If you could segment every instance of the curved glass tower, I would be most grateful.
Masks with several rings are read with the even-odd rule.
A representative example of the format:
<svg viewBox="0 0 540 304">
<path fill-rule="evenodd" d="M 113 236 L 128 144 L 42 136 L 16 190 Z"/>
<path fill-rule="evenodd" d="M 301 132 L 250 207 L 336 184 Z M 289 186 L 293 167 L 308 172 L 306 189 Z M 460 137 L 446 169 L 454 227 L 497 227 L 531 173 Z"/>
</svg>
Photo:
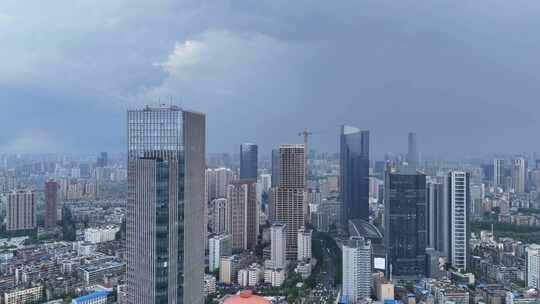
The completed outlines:
<svg viewBox="0 0 540 304">
<path fill-rule="evenodd" d="M 349 219 L 360 219 L 369 221 L 369 131 L 365 130 L 361 130 L 355 127 L 343 125 L 341 128 L 340 141 L 340 179 L 339 183 L 341 199 L 343 202 L 343 223 L 346 227 Z"/>
</svg>

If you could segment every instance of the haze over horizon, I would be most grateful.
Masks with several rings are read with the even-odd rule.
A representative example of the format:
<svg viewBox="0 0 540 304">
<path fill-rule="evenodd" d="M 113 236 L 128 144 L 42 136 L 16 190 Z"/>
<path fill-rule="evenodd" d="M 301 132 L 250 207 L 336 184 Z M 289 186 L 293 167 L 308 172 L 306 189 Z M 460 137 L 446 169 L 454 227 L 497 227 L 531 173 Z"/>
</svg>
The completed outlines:
<svg viewBox="0 0 540 304">
<path fill-rule="evenodd" d="M 125 109 L 172 101 L 180 106 L 206 113 L 208 152 L 234 152 L 242 142 L 256 142 L 263 153 L 280 143 L 302 142 L 296 134 L 306 127 L 314 131 L 313 148 L 323 151 L 338 151 L 339 124 L 349 124 L 371 131 L 372 154 L 381 155 L 388 151 L 405 151 L 408 131 L 418 132 L 420 150 L 427 155 L 478 155 L 540 151 L 540 143 L 536 138 L 539 129 L 540 51 L 540 2 L 532 0 L 508 1 L 455 2 L 447 0 L 426 2 L 377 0 L 315 1 L 259 1 L 255 4 L 245 1 L 131 1 L 123 0 L 73 1 L 61 0 L 45 5 L 40 1 L 3 0 L 0 4 L 0 87 L 1 122 L 0 152 L 70 152 L 125 151 Z"/>
</svg>

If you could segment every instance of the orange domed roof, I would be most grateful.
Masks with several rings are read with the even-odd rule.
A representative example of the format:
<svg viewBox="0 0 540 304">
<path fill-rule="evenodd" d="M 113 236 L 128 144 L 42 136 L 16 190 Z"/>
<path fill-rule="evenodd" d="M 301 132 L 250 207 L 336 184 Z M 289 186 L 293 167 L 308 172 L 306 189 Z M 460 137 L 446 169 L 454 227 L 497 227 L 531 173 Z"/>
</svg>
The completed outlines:
<svg viewBox="0 0 540 304">
<path fill-rule="evenodd" d="M 253 295 L 252 291 L 247 290 L 239 293 L 239 294 L 226 299 L 224 303 L 225 304 L 270 304 L 270 302 L 262 297 L 254 295 Z"/>
</svg>

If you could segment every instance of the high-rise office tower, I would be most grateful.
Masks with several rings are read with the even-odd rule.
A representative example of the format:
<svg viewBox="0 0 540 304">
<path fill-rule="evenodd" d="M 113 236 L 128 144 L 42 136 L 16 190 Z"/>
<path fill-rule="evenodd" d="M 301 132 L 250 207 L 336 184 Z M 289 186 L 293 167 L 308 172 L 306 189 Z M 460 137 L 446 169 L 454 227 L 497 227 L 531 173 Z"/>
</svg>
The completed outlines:
<svg viewBox="0 0 540 304">
<path fill-rule="evenodd" d="M 305 184 L 306 184 L 304 167 L 305 165 L 305 149 L 303 144 L 293 144 L 291 145 L 280 145 L 279 150 L 280 175 L 278 187 L 272 190 L 273 210 L 274 214 L 273 219 L 277 222 L 286 223 L 286 250 L 288 259 L 297 259 L 297 241 L 298 231 L 305 223 L 307 207 L 305 203 Z"/>
<path fill-rule="evenodd" d="M 470 227 L 470 173 L 459 171 L 451 171 L 448 175 L 448 199 L 450 210 L 450 242 L 449 261 L 454 268 L 464 271 L 468 270 L 470 250 L 469 251 Z"/>
<path fill-rule="evenodd" d="M 312 230 L 302 227 L 298 232 L 298 251 L 297 260 L 300 261 L 310 260 L 312 257 Z"/>
<path fill-rule="evenodd" d="M 208 231 L 210 219 L 209 217 L 210 215 L 209 204 L 212 202 L 209 200 L 208 193 L 208 184 L 206 178 L 207 178 L 206 169 L 205 171 L 203 184 L 204 182 L 203 203 L 203 236 L 205 247 L 204 245 L 205 254 L 208 249 L 209 244 Z"/>
<path fill-rule="evenodd" d="M 31 230 L 36 228 L 36 211 L 35 194 L 31 191 L 20 190 L 18 191 L 13 191 L 8 194 L 6 209 L 6 231 L 9 233 L 20 231 Z"/>
<path fill-rule="evenodd" d="M 258 173 L 258 145 L 250 143 L 245 143 L 240 146 L 240 179 L 257 179 Z"/>
<path fill-rule="evenodd" d="M 59 185 L 55 180 L 50 180 L 45 183 L 45 207 L 46 207 L 45 211 L 44 226 L 47 228 L 52 228 L 56 226 L 58 219 L 57 213 L 58 195 Z"/>
<path fill-rule="evenodd" d="M 428 222 L 428 239 L 427 246 L 441 252 L 446 253 L 448 252 L 449 240 L 448 230 L 449 222 L 449 209 L 447 206 L 444 178 L 432 178 L 427 184 L 426 188 L 427 188 L 426 194 Z"/>
<path fill-rule="evenodd" d="M 232 170 L 228 168 L 217 168 L 215 169 L 206 169 L 205 174 L 207 194 L 207 199 L 211 201 L 218 198 L 224 198 L 227 196 L 227 192 L 228 186 L 235 178 L 234 174 Z"/>
<path fill-rule="evenodd" d="M 531 190 L 538 191 L 540 190 L 540 170 L 535 168 L 530 173 L 529 186 L 530 184 Z"/>
<path fill-rule="evenodd" d="M 202 286 L 204 270 L 204 250 L 205 244 L 203 228 L 205 149 L 205 114 L 186 111 L 176 106 L 148 107 L 138 110 L 129 110 L 127 114 L 128 150 L 128 193 L 126 218 L 127 236 L 127 302 L 131 304 L 167 303 L 200 304 L 204 302 Z"/>
<path fill-rule="evenodd" d="M 272 150 L 271 161 L 271 186 L 272 188 L 277 187 L 279 183 L 280 171 L 280 167 L 279 160 L 280 158 L 279 149 L 274 149 Z"/>
<path fill-rule="evenodd" d="M 107 152 L 101 152 L 97 159 L 96 167 L 102 168 L 107 166 L 108 164 L 108 156 Z"/>
<path fill-rule="evenodd" d="M 417 137 L 416 133 L 412 132 L 411 131 L 408 135 L 408 148 L 407 159 L 406 159 L 409 165 L 416 166 L 420 165 L 420 160 L 418 148 L 417 144 Z"/>
<path fill-rule="evenodd" d="M 260 183 L 262 192 L 264 193 L 268 192 L 271 187 L 271 181 L 272 177 L 271 174 L 261 174 L 258 182 Z"/>
<path fill-rule="evenodd" d="M 360 129 L 350 126 L 343 125 L 341 128 L 340 141 L 340 176 L 339 185 L 341 198 L 344 204 L 342 220 L 346 228 L 349 219 L 361 219 L 369 222 L 369 135 L 369 131 Z"/>
<path fill-rule="evenodd" d="M 527 169 L 526 160 L 520 157 L 512 160 L 511 172 L 512 178 L 512 187 L 516 193 L 524 193 L 526 189 L 525 184 L 526 186 Z"/>
<path fill-rule="evenodd" d="M 241 249 L 245 250 L 249 249 L 253 250 L 257 244 L 258 228 L 256 181 L 251 179 L 233 181 L 228 187 L 228 196 L 227 200 L 229 205 L 230 219 L 227 231 L 232 235 L 232 247 L 235 249 Z"/>
<path fill-rule="evenodd" d="M 416 170 L 414 166 L 403 165 L 399 168 L 389 168 L 385 180 L 385 245 L 387 253 L 388 275 L 407 278 L 419 277 L 425 274 L 425 255 L 427 243 L 427 233 L 426 178 L 425 174 Z"/>
<path fill-rule="evenodd" d="M 483 207 L 483 203 L 485 195 L 485 187 L 484 183 L 473 183 L 470 185 L 471 201 L 471 209 L 470 207 L 471 214 L 471 218 L 480 218 L 482 217 Z"/>
<path fill-rule="evenodd" d="M 227 257 L 232 255 L 232 239 L 230 234 L 221 234 L 210 238 L 209 243 L 209 271 L 212 272 L 219 267 L 220 261 L 222 257 Z"/>
<path fill-rule="evenodd" d="M 213 233 L 220 234 L 228 231 L 228 223 L 230 215 L 228 201 L 224 198 L 219 198 L 221 199 L 216 199 L 211 202 L 211 211 L 212 213 L 210 219 L 210 226 Z"/>
<path fill-rule="evenodd" d="M 505 184 L 505 160 L 503 159 L 494 159 L 493 166 L 493 175 L 494 173 L 493 180 L 493 185 L 496 187 L 503 187 Z"/>
<path fill-rule="evenodd" d="M 271 226 L 270 230 L 271 242 L 271 260 L 273 267 L 277 269 L 281 269 L 285 268 L 286 264 L 286 224 L 276 223 Z"/>
<path fill-rule="evenodd" d="M 531 244 L 526 248 L 527 254 L 527 287 L 539 289 L 540 287 L 540 245 L 535 244 Z"/>
<path fill-rule="evenodd" d="M 371 245 L 369 240 L 365 240 L 361 237 L 352 237 L 343 247 L 343 294 L 346 298 L 348 303 L 359 303 L 363 300 L 370 297 L 371 292 L 371 273 L 372 269 L 371 264 Z"/>
</svg>

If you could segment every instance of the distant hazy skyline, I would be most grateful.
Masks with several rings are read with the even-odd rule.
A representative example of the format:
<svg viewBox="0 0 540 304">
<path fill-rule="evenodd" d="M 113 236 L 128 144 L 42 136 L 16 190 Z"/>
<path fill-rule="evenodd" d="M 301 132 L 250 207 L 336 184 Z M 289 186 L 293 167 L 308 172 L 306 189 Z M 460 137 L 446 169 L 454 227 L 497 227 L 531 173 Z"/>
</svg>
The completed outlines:
<svg viewBox="0 0 540 304">
<path fill-rule="evenodd" d="M 207 152 L 238 152 L 241 142 L 255 142 L 264 155 L 280 143 L 302 143 L 297 133 L 306 127 L 313 130 L 312 147 L 324 151 L 338 151 L 339 125 L 348 124 L 370 130 L 372 153 L 376 158 L 387 151 L 404 152 L 407 148 L 407 132 L 417 132 L 419 149 L 423 155 L 478 155 L 540 151 L 540 58 L 540 3 L 536 0 L 510 1 L 428 1 L 396 0 L 290 1 L 279 0 L 241 1 L 83 0 L 79 1 L 1 0 L 0 5 L 0 100 L 0 152 L 66 152 L 125 151 L 126 110 L 147 104 L 170 103 L 207 113 Z"/>
</svg>

